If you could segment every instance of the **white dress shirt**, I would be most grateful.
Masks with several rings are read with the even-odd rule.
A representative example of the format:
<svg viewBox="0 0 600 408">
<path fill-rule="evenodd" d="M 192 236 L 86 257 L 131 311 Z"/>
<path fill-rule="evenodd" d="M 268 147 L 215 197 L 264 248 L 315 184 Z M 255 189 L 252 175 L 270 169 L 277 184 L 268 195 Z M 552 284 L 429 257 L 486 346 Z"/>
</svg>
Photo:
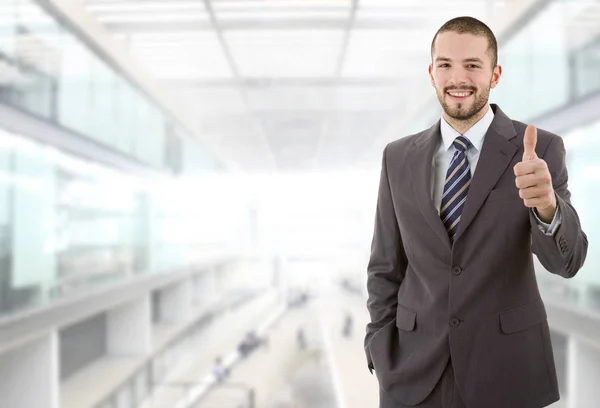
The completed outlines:
<svg viewBox="0 0 600 408">
<path fill-rule="evenodd" d="M 446 174 L 451 160 L 456 151 L 453 142 L 461 134 L 449 125 L 446 120 L 442 117 L 440 127 L 442 139 L 433 157 L 433 167 L 431 183 L 431 196 L 438 214 L 440 210 Z M 462 135 L 470 141 L 472 146 L 467 150 L 467 157 L 470 167 L 471 178 L 474 175 L 486 133 L 494 118 L 494 113 L 489 105 L 485 115 Z M 560 224 L 560 216 L 558 208 L 551 224 L 544 223 L 539 219 L 534 210 L 533 213 L 538 223 L 539 229 L 547 235 L 553 235 Z"/>
</svg>

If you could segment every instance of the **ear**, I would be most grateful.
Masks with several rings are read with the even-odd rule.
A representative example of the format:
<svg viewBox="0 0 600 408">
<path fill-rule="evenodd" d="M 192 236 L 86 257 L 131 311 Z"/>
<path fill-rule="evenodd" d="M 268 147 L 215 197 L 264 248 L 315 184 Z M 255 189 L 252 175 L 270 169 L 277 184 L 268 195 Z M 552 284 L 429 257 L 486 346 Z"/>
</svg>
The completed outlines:
<svg viewBox="0 0 600 408">
<path fill-rule="evenodd" d="M 434 88 L 435 86 L 435 81 L 433 75 L 433 68 L 432 64 L 429 64 L 428 68 L 428 72 L 430 77 L 431 84 Z"/>
<path fill-rule="evenodd" d="M 502 74 L 502 67 L 499 65 L 497 65 L 494 69 L 493 71 L 492 78 L 490 85 L 491 90 L 492 89 L 495 88 L 499 81 Z"/>
</svg>

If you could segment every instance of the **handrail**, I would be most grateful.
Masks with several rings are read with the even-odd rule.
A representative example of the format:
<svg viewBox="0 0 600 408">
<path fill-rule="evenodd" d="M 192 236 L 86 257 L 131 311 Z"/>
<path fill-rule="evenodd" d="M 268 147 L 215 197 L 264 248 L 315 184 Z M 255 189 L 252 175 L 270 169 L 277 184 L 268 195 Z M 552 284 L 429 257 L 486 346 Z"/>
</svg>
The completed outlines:
<svg viewBox="0 0 600 408">
<path fill-rule="evenodd" d="M 185 388 L 185 394 L 188 395 L 189 391 L 192 387 L 205 387 L 207 390 L 217 385 L 221 388 L 226 388 L 240 390 L 245 391 L 247 396 L 248 402 L 247 408 L 255 408 L 256 399 L 255 394 L 254 388 L 247 384 L 241 383 L 232 383 L 225 381 L 220 382 L 212 382 L 208 383 L 204 382 L 170 382 L 161 384 L 161 386 L 174 387 L 178 387 Z"/>
</svg>

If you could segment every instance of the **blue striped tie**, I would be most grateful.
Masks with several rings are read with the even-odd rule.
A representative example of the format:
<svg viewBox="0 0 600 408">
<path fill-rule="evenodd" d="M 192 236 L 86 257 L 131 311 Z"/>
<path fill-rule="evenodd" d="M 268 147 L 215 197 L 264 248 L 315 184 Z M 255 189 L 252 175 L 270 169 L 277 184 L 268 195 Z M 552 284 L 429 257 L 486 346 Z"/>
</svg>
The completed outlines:
<svg viewBox="0 0 600 408">
<path fill-rule="evenodd" d="M 456 150 L 451 162 L 446 176 L 440 210 L 440 216 L 451 240 L 453 242 L 457 231 L 463 208 L 467 198 L 467 194 L 471 181 L 470 168 L 466 152 L 471 147 L 471 143 L 468 139 L 461 135 L 454 140 L 453 144 Z"/>
</svg>

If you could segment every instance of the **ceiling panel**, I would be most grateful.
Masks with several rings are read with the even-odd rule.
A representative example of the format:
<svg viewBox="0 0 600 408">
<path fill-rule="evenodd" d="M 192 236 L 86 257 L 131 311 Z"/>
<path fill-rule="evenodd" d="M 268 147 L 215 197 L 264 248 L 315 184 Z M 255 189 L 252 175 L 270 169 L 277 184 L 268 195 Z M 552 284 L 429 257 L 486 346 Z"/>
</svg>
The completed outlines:
<svg viewBox="0 0 600 408">
<path fill-rule="evenodd" d="M 204 23 L 209 21 L 209 16 L 203 12 L 195 12 L 179 11 L 177 12 L 145 13 L 109 14 L 102 14 L 97 17 L 98 21 L 105 23 L 145 23 L 149 24 L 158 23 L 164 23 L 193 22 Z"/>
<path fill-rule="evenodd" d="M 253 88 L 246 91 L 250 105 L 254 111 L 322 111 L 327 112 L 350 111 L 385 111 L 397 109 L 399 103 L 410 97 L 413 91 L 414 84 L 407 80 L 406 84 L 362 86 L 281 86 Z M 422 71 L 422 81 L 429 83 L 425 66 Z"/>
<path fill-rule="evenodd" d="M 260 10 L 252 11 L 228 11 L 216 12 L 216 15 L 219 21 L 227 21 L 228 22 L 244 20 L 253 20 L 267 21 L 283 19 L 290 20 L 298 19 L 303 20 L 313 19 L 334 20 L 348 17 L 348 10 L 341 9 L 343 10 L 315 10 L 307 11 L 285 10 L 281 11 L 277 10 L 264 11 Z"/>
<path fill-rule="evenodd" d="M 339 111 L 354 111 L 363 112 L 380 111 L 384 112 L 398 109 L 401 104 L 408 99 L 409 101 L 416 84 L 420 82 L 408 79 L 401 84 L 386 86 L 359 87 L 347 86 L 338 88 L 334 96 L 333 106 Z M 423 75 L 426 76 L 426 71 L 423 71 Z"/>
<path fill-rule="evenodd" d="M 344 34 L 343 30 L 315 30 L 311 31 L 289 30 L 247 30 L 241 31 L 224 32 L 224 37 L 242 76 L 275 77 L 318 77 L 335 75 L 338 54 L 341 47 Z"/>
<path fill-rule="evenodd" d="M 346 58 L 342 73 L 343 77 L 391 77 L 402 78 L 413 75 L 428 64 L 430 59 L 430 37 L 424 35 L 424 31 L 378 30 L 363 30 L 351 32 Z M 412 39 L 408 42 L 406 38 Z"/>
<path fill-rule="evenodd" d="M 215 32 L 206 32 L 185 31 L 181 32 L 161 33 L 139 33 L 130 35 L 127 41 L 133 55 L 153 74 L 159 79 L 192 78 L 233 78 L 233 72 L 226 59 Z"/>
<path fill-rule="evenodd" d="M 310 86 L 302 87 L 291 86 L 289 87 L 275 86 L 255 89 L 250 89 L 246 91 L 248 98 L 250 104 L 255 111 L 268 111 L 272 112 L 281 111 L 323 111 L 333 108 L 335 88 L 329 87 Z"/>
<path fill-rule="evenodd" d="M 196 0 L 180 1 L 175 0 L 169 1 L 143 1 L 143 2 L 132 0 L 133 1 L 121 0 L 120 1 L 110 0 L 100 1 L 99 0 L 85 2 L 88 10 L 94 14 L 99 15 L 114 13 L 113 14 L 119 13 L 122 14 L 143 12 L 141 13 L 164 12 L 184 11 L 197 12 L 205 12 L 206 10 L 204 2 Z"/>
<path fill-rule="evenodd" d="M 349 9 L 352 4 L 352 0 L 212 0 L 212 4 L 215 11 L 269 11 L 274 10 L 279 11 L 283 10 L 334 9 Z"/>
<path fill-rule="evenodd" d="M 170 2 L 153 2 L 119 1 L 106 1 L 102 2 L 87 3 L 87 10 L 92 14 L 102 23 L 150 23 L 148 24 L 163 22 L 205 22 L 209 21 L 210 17 L 202 1 L 196 1 L 195 3 L 174 1 Z"/>
<path fill-rule="evenodd" d="M 201 88 L 189 86 L 171 85 L 171 81 L 160 82 L 166 90 L 185 105 L 193 107 L 196 115 L 209 116 L 220 114 L 246 114 L 248 110 L 239 87 L 234 87 L 206 88 Z"/>
</svg>

